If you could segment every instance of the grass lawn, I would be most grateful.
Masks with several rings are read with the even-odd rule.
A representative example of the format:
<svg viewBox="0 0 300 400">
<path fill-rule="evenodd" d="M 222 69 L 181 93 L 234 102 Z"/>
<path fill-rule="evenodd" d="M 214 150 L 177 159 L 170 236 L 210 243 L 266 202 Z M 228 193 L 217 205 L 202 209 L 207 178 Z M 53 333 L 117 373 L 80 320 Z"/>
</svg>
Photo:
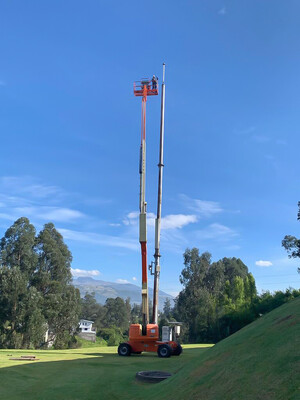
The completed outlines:
<svg viewBox="0 0 300 400">
<path fill-rule="evenodd" d="M 212 345 L 185 345 L 184 350 L 184 355 L 167 359 L 159 359 L 155 353 L 147 353 L 140 355 L 133 355 L 127 358 L 117 356 L 117 347 L 98 347 L 70 350 L 48 350 L 44 351 L 28 350 L 0 350 L 0 399 L 12 400 L 16 399 L 25 400 L 29 399 L 36 400 L 58 400 L 133 399 L 142 399 L 144 395 L 144 388 L 153 393 L 154 385 L 138 383 L 135 379 L 135 372 L 143 370 L 166 370 L 175 374 L 195 358 L 199 358 Z M 16 361 L 10 360 L 10 356 L 15 356 L 34 354 L 40 361 Z"/>
<path fill-rule="evenodd" d="M 72 400 L 115 400 L 150 400 L 300 400 L 300 362 L 300 297 L 267 314 L 211 348 L 206 345 L 186 345 L 181 356 L 162 359 L 151 353 L 126 357 L 118 357 L 116 347 L 95 347 L 76 350 L 40 351 L 0 350 L 0 399 L 11 400 Z M 162 370 L 174 373 L 172 377 L 158 384 L 148 384 L 140 383 L 135 380 L 135 372 L 144 370 Z M 10 355 L 18 356 L 33 353 L 40 361 L 9 361 Z"/>
</svg>

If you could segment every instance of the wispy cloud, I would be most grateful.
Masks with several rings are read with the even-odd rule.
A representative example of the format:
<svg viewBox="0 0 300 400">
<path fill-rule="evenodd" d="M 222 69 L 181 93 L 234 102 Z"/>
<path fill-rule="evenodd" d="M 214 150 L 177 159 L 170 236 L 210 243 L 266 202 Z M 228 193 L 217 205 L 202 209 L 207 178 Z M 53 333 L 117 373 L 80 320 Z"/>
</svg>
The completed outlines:
<svg viewBox="0 0 300 400">
<path fill-rule="evenodd" d="M 133 282 L 134 281 L 137 281 L 137 278 L 136 277 L 132 277 Z"/>
<path fill-rule="evenodd" d="M 71 272 L 74 278 L 75 277 L 93 277 L 101 275 L 99 270 L 85 270 L 74 268 L 76 269 L 71 268 Z"/>
<path fill-rule="evenodd" d="M 48 198 L 51 196 L 57 196 L 63 194 L 63 190 L 57 186 L 41 184 L 42 183 L 37 182 L 31 177 L 26 176 L 22 177 L 8 176 L 4 176 L 0 178 L 0 183 L 2 190 L 7 191 L 12 195 L 18 194 L 20 196 L 24 195 L 28 195 L 32 198 L 37 199 L 41 199 Z"/>
<path fill-rule="evenodd" d="M 282 139 L 277 139 L 276 142 L 276 144 L 281 145 L 287 145 L 287 141 Z"/>
<path fill-rule="evenodd" d="M 196 233 L 197 238 L 202 240 L 209 239 L 216 239 L 220 240 L 227 241 L 233 238 L 234 237 L 238 236 L 238 233 L 234 230 L 224 225 L 218 223 L 214 223 L 212 224 L 211 224 L 207 227 L 201 230 L 198 230 Z"/>
<path fill-rule="evenodd" d="M 271 140 L 270 137 L 262 135 L 253 135 L 252 138 L 252 140 L 260 144 L 266 143 L 270 141 Z"/>
<path fill-rule="evenodd" d="M 193 223 L 197 222 L 197 215 L 174 214 L 170 214 L 162 218 L 161 223 L 161 229 L 163 230 L 176 229 L 180 229 L 184 226 Z M 138 221 L 139 213 L 137 212 L 130 212 L 123 220 L 124 225 L 137 225 Z M 147 213 L 147 225 L 151 227 L 155 226 L 155 222 L 156 216 L 154 213 Z"/>
<path fill-rule="evenodd" d="M 59 222 L 72 222 L 80 218 L 84 217 L 84 214 L 79 211 L 66 208 L 52 207 L 46 207 L 40 206 L 42 207 L 25 207 L 15 208 L 15 212 L 19 215 L 25 215 L 29 217 L 33 216 L 34 217 L 41 220 Z"/>
<path fill-rule="evenodd" d="M 221 8 L 218 12 L 219 15 L 224 15 L 228 12 L 227 11 L 225 6 Z"/>
<path fill-rule="evenodd" d="M 58 228 L 59 232 L 62 234 L 65 239 L 85 243 L 95 244 L 112 247 L 119 248 L 123 248 L 136 251 L 140 249 L 136 239 L 134 239 L 123 237 L 113 236 L 101 234 L 71 230 L 62 228 Z"/>
<path fill-rule="evenodd" d="M 256 127 L 254 126 L 249 126 L 249 127 L 241 129 L 235 130 L 234 131 L 235 134 L 240 135 L 247 135 L 253 133 L 256 129 Z"/>
<path fill-rule="evenodd" d="M 119 278 L 119 279 L 116 280 L 116 282 L 122 284 L 126 284 L 130 283 L 128 280 Z"/>
<path fill-rule="evenodd" d="M 268 267 L 273 265 L 274 264 L 270 261 L 262 260 L 258 260 L 260 261 L 256 261 L 255 263 L 257 266 L 264 267 Z"/>
<path fill-rule="evenodd" d="M 8 208 L 6 213 L 0 213 L 0 218 L 8 220 L 13 221 L 23 216 L 25 216 L 29 218 L 33 218 L 37 221 L 48 222 L 46 221 L 57 222 L 74 222 L 80 218 L 84 217 L 84 214 L 79 211 L 66 208 L 52 207 L 40 206 L 42 207 L 33 206 L 29 207 L 27 206 L 25 207 L 12 207 Z"/>
<path fill-rule="evenodd" d="M 208 218 L 216 214 L 220 213 L 224 211 L 223 209 L 218 202 L 213 201 L 209 201 L 191 198 L 184 194 L 182 194 L 179 196 L 183 204 L 190 210 L 194 212 L 200 217 L 204 217 Z"/>
<path fill-rule="evenodd" d="M 0 204 L 1 210 L 0 217 L 1 219 L 13 221 L 20 217 L 25 216 L 33 219 L 33 222 L 65 222 L 72 223 L 86 216 L 81 211 L 66 207 L 53 206 L 53 204 L 60 202 L 66 197 L 65 191 L 56 186 L 43 184 L 30 177 L 21 177 L 5 176 L 0 178 Z"/>
</svg>

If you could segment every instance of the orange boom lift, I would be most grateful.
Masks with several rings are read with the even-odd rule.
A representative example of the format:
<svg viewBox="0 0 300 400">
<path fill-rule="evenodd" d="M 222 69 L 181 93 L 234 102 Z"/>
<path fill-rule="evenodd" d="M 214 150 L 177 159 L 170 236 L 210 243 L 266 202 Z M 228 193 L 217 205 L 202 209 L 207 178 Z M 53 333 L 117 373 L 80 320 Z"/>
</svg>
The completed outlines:
<svg viewBox="0 0 300 400">
<path fill-rule="evenodd" d="M 159 339 L 158 316 L 158 302 L 160 266 L 160 234 L 162 191 L 163 154 L 164 134 L 165 82 L 164 84 L 165 71 L 165 64 L 163 64 L 163 77 L 161 99 L 160 149 L 159 154 L 159 165 L 157 216 L 155 222 L 155 249 L 154 260 L 149 267 L 151 273 L 154 277 L 153 306 L 153 319 L 151 324 L 149 320 L 147 262 L 147 227 L 146 220 L 147 204 L 145 200 L 146 157 L 146 107 L 147 97 L 158 95 L 158 82 L 155 76 L 151 79 L 146 78 L 134 83 L 134 95 L 138 97 L 142 97 L 142 116 L 139 172 L 140 176 L 140 185 L 139 206 L 140 210 L 139 221 L 139 240 L 141 245 L 142 267 L 142 324 L 131 324 L 129 331 L 129 341 L 126 343 L 121 343 L 118 348 L 118 354 L 121 356 L 129 356 L 133 353 L 140 354 L 145 351 L 150 352 L 157 352 L 159 357 L 168 357 L 181 354 L 182 348 L 178 341 L 181 323 L 173 322 L 166 326 L 162 327 L 162 336 L 161 340 Z"/>
</svg>

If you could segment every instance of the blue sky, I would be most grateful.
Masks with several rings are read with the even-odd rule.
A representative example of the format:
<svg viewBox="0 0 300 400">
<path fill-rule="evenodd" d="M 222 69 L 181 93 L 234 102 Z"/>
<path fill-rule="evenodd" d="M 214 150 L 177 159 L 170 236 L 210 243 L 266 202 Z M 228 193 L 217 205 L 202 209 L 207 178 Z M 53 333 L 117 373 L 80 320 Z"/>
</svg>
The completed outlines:
<svg viewBox="0 0 300 400">
<path fill-rule="evenodd" d="M 300 225 L 296 219 L 299 196 L 300 58 L 300 3 L 292 0 L 204 1 L 63 1 L 12 1 L 0 5 L 0 122 L 1 142 L 0 173 L 0 232 L 1 236 L 16 218 L 27 215 L 39 230 L 45 222 L 53 221 L 64 237 L 73 255 L 74 275 L 90 275 L 108 281 L 128 281 L 139 285 L 141 273 L 137 220 L 139 184 L 138 169 L 140 126 L 140 99 L 133 97 L 132 81 L 155 74 L 161 78 L 162 62 L 166 62 L 165 168 L 164 172 L 161 288 L 174 295 L 180 290 L 179 278 L 185 248 L 194 247 L 211 252 L 214 260 L 227 256 L 241 258 L 255 276 L 258 288 L 272 290 L 299 287 L 298 261 L 289 259 L 280 242 L 285 234 L 299 235 Z M 149 216 L 149 255 L 153 255 L 153 214 L 156 210 L 160 98 L 149 98 L 147 105 L 147 196 Z"/>
</svg>

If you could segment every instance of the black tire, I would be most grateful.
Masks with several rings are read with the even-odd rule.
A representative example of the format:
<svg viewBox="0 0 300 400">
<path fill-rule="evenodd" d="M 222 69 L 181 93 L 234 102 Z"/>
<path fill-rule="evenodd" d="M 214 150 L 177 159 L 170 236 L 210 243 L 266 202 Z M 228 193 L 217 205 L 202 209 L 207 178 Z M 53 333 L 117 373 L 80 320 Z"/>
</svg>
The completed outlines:
<svg viewBox="0 0 300 400">
<path fill-rule="evenodd" d="M 127 343 L 121 343 L 118 347 L 118 352 L 119 356 L 130 356 L 132 352 L 131 346 Z"/>
<path fill-rule="evenodd" d="M 182 352 L 183 350 L 181 345 L 179 344 L 177 344 L 177 346 L 173 351 L 172 355 L 179 356 Z"/>
<path fill-rule="evenodd" d="M 171 356 L 172 352 L 172 347 L 167 344 L 163 344 L 159 346 L 157 352 L 159 357 L 163 358 L 167 358 Z"/>
</svg>

